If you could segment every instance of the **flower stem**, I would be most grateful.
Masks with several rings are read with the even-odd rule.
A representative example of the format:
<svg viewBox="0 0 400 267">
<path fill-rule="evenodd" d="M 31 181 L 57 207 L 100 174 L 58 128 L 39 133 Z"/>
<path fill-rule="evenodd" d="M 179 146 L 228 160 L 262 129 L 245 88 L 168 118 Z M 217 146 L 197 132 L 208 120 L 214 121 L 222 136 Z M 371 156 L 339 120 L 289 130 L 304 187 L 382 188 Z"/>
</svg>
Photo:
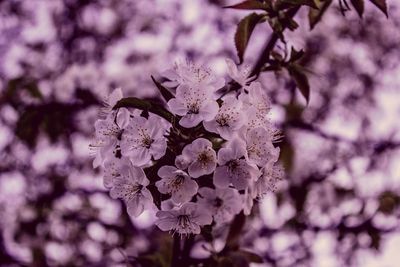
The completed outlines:
<svg viewBox="0 0 400 267">
<path fill-rule="evenodd" d="M 250 77 L 254 76 L 258 77 L 265 63 L 268 61 L 270 54 L 274 48 L 279 38 L 279 34 L 275 32 L 273 32 L 271 36 L 269 38 L 267 43 L 266 44 L 264 49 L 260 55 L 249 76 Z M 294 17 L 300 8 L 300 7 L 301 6 L 290 9 L 287 13 L 287 17 L 292 18 Z M 283 27 L 282 32 L 287 26 L 287 25 L 283 25 Z"/>
<path fill-rule="evenodd" d="M 173 240 L 173 248 L 172 252 L 171 265 L 169 266 L 173 267 L 180 266 L 181 248 L 181 240 L 179 235 L 175 234 L 174 233 Z"/>
<path fill-rule="evenodd" d="M 239 247 L 239 242 L 241 237 L 241 233 L 245 224 L 246 218 L 242 210 L 242 212 L 241 212 L 235 216 L 231 223 L 227 238 L 226 239 L 226 243 L 224 248 L 223 251 L 224 252 L 231 250 L 237 250 Z"/>
<path fill-rule="evenodd" d="M 183 249 L 182 254 L 182 265 L 184 266 L 188 266 L 190 261 L 190 252 L 193 246 L 194 242 L 194 235 L 189 235 L 186 240 L 185 240 Z"/>
</svg>

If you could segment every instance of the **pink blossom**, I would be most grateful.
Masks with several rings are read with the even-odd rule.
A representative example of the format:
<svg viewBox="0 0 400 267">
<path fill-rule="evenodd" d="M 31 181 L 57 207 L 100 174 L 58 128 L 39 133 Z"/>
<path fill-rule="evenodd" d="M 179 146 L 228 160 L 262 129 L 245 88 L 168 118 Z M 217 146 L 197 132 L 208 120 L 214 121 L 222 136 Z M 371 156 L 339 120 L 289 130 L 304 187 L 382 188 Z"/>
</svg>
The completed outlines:
<svg viewBox="0 0 400 267">
<path fill-rule="evenodd" d="M 197 204 L 190 202 L 184 204 L 181 208 L 177 209 L 173 209 L 168 211 L 158 211 L 156 215 L 159 219 L 154 223 L 163 231 L 172 231 L 173 233 L 177 233 L 181 235 L 195 234 L 199 234 L 201 230 L 201 226 L 211 224 L 212 220 L 212 217 L 208 211 Z"/>
</svg>

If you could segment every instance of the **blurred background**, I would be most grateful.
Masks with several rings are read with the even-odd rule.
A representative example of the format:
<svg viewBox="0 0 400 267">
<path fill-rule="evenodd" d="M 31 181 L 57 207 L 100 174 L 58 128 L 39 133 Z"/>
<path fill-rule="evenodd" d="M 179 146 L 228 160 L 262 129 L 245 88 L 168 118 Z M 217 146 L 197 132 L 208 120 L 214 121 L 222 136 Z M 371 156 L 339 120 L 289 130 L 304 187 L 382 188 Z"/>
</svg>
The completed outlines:
<svg viewBox="0 0 400 267">
<path fill-rule="evenodd" d="M 237 22 L 249 12 L 224 9 L 220 7 L 238 1 L 198 0 L 117 0 L 47 0 L 27 1 L 7 0 L 0 2 L 0 266 L 136 266 L 131 259 L 145 252 L 155 257 L 168 248 L 170 237 L 153 226 L 154 215 L 146 212 L 137 219 L 129 218 L 122 203 L 111 199 L 103 187 L 101 170 L 93 170 L 88 146 L 94 133 L 94 124 L 103 100 L 114 87 L 122 87 L 125 95 L 156 99 L 158 95 L 149 75 L 158 76 L 177 60 L 186 58 L 200 63 L 205 63 L 219 75 L 226 75 L 225 57 L 237 60 L 233 39 Z M 272 118 L 284 133 L 281 162 L 285 165 L 287 174 L 277 193 L 268 195 L 259 204 L 254 216 L 248 219 L 242 240 L 243 246 L 262 255 L 266 263 L 251 266 L 330 266 L 397 267 L 399 261 L 400 235 L 399 231 L 400 201 L 400 33 L 400 2 L 389 1 L 389 20 L 368 1 L 363 20 L 359 19 L 355 11 L 349 12 L 343 18 L 336 0 L 316 28 L 310 31 L 307 20 L 307 8 L 303 8 L 296 17 L 301 27 L 296 31 L 288 33 L 286 47 L 305 48 L 306 54 L 302 61 L 310 71 L 311 97 L 308 106 L 285 72 L 264 74 L 259 78 L 273 102 Z M 271 31 L 266 23 L 256 28 L 245 56 L 245 64 L 253 65 Z M 285 50 L 285 44 L 279 43 L 276 50 Z M 223 238 L 214 245 L 221 247 Z"/>
</svg>

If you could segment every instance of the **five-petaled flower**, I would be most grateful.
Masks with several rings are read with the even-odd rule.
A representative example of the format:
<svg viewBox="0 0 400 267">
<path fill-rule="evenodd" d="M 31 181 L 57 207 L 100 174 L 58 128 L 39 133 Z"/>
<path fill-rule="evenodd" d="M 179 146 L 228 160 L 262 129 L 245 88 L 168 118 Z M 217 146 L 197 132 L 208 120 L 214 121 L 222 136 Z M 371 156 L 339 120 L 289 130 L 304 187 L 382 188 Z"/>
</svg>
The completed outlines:
<svg viewBox="0 0 400 267">
<path fill-rule="evenodd" d="M 188 166 L 188 172 L 191 177 L 196 178 L 204 175 L 211 174 L 215 170 L 216 166 L 217 159 L 216 154 L 212 147 L 212 143 L 208 140 L 203 138 L 198 138 L 188 145 L 183 148 L 182 154 L 183 158 L 188 162 L 190 162 Z"/>
<path fill-rule="evenodd" d="M 127 126 L 130 119 L 130 115 L 128 109 L 122 108 L 116 113 L 112 113 L 108 115 L 105 119 L 100 119 L 95 122 L 95 139 L 91 142 L 90 147 L 95 153 L 95 158 L 93 162 L 93 167 L 95 168 L 104 164 L 104 162 L 108 155 L 112 154 L 116 157 L 120 157 L 120 143 L 124 130 Z"/>
<path fill-rule="evenodd" d="M 155 116 L 149 116 L 148 120 L 143 117 L 136 117 L 132 118 L 122 135 L 121 150 L 123 156 L 129 157 L 135 166 L 144 166 L 150 163 L 152 159 L 157 160 L 161 158 L 166 152 L 167 144 L 166 139 L 164 136 L 167 130 L 159 117 Z"/>
<path fill-rule="evenodd" d="M 117 102 L 123 98 L 122 88 L 115 88 L 110 94 L 103 102 L 103 107 L 101 110 L 101 114 L 105 116 L 103 117 L 106 117 L 113 112 L 113 109 Z"/>
<path fill-rule="evenodd" d="M 166 71 L 162 74 L 170 81 L 164 82 L 164 85 L 171 87 L 176 87 L 185 84 L 194 87 L 198 88 L 205 87 L 209 87 L 216 90 L 224 86 L 225 80 L 216 76 L 214 76 L 210 70 L 204 67 L 199 66 L 189 61 L 179 62 L 175 63 L 174 68 Z"/>
<path fill-rule="evenodd" d="M 149 185 L 149 181 L 146 176 L 144 172 L 141 168 L 131 165 L 122 170 L 122 175 L 115 178 L 112 187 L 110 191 L 110 196 L 115 199 L 119 198 L 124 200 L 125 204 L 126 203 L 128 214 L 135 217 L 139 216 L 145 209 L 153 206 L 153 198 L 150 191 L 145 187 Z"/>
<path fill-rule="evenodd" d="M 158 219 L 155 223 L 161 230 L 166 231 L 170 231 L 174 234 L 177 233 L 181 235 L 198 234 L 200 233 L 200 227 L 206 225 L 212 224 L 212 217 L 209 211 L 194 203 L 189 202 L 184 204 L 181 208 L 177 209 L 173 209 L 168 211 L 158 211 L 156 215 Z"/>
<path fill-rule="evenodd" d="M 251 77 L 249 77 L 250 73 L 250 68 L 246 67 L 244 69 L 240 70 L 239 70 L 237 65 L 235 64 L 233 60 L 227 58 L 226 60 L 228 75 L 239 84 L 243 87 L 247 87 L 247 84 L 251 81 Z"/>
<path fill-rule="evenodd" d="M 215 186 L 219 188 L 226 188 L 232 183 L 235 188 L 239 190 L 246 189 L 251 182 L 256 179 L 259 174 L 258 168 L 254 164 L 250 164 L 245 158 L 246 150 L 244 142 L 238 139 L 235 139 L 230 142 L 229 146 L 220 149 L 218 153 L 218 166 L 215 171 L 213 178 Z"/>
<path fill-rule="evenodd" d="M 201 87 L 199 88 L 184 84 L 178 87 L 176 91 L 176 97 L 168 101 L 168 106 L 171 112 L 176 115 L 182 116 L 179 122 L 180 125 L 184 127 L 189 128 L 197 126 L 200 122 L 205 121 L 209 121 L 214 118 L 218 111 L 218 105 L 215 99 L 213 87 Z"/>
<path fill-rule="evenodd" d="M 269 161 L 278 157 L 280 151 L 279 146 L 275 148 L 272 142 L 270 133 L 266 129 L 261 127 L 257 127 L 248 131 L 245 136 L 246 146 L 247 153 L 245 154 L 248 161 L 257 165 L 261 167 L 265 166 Z"/>
<path fill-rule="evenodd" d="M 273 161 L 270 161 L 261 170 L 261 174 L 254 184 L 253 191 L 253 198 L 261 198 L 266 194 L 269 192 L 275 192 L 277 188 L 277 183 L 281 180 L 283 179 L 284 172 L 282 166 Z"/>
<path fill-rule="evenodd" d="M 173 166 L 162 166 L 158 171 L 158 176 L 162 178 L 158 182 L 157 180 L 156 185 L 159 191 L 164 194 L 171 194 L 171 199 L 177 204 L 184 203 L 190 201 L 193 196 L 197 193 L 198 187 L 197 183 L 193 180 L 190 177 L 186 172 L 180 170 Z"/>
<path fill-rule="evenodd" d="M 203 206 L 206 209 L 210 209 L 214 219 L 217 224 L 219 224 L 231 221 L 235 215 L 239 213 L 242 209 L 242 200 L 240 195 L 237 190 L 231 188 L 219 189 L 213 189 L 205 187 L 201 187 L 198 192 L 201 197 L 198 201 L 199 205 Z"/>
<path fill-rule="evenodd" d="M 235 96 L 229 96 L 224 99 L 223 103 L 218 112 L 213 120 L 207 122 L 203 122 L 205 129 L 211 132 L 219 133 L 221 137 L 228 140 L 235 136 L 237 131 L 243 124 L 243 118 L 241 101 L 237 100 Z"/>
<path fill-rule="evenodd" d="M 103 184 L 105 188 L 110 189 L 112 188 L 114 183 L 115 179 L 121 177 L 123 174 L 123 170 L 125 170 L 130 167 L 131 163 L 127 158 L 123 157 L 119 158 L 120 157 L 113 157 L 106 159 L 106 160 L 104 164 L 103 179 Z"/>
</svg>

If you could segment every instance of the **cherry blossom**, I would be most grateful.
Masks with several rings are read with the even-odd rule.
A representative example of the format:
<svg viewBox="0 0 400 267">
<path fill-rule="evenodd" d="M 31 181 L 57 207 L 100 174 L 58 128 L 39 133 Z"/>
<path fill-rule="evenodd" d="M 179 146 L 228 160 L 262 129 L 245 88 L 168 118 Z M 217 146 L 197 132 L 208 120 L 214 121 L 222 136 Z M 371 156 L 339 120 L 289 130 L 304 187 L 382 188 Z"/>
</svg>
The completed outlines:
<svg viewBox="0 0 400 267">
<path fill-rule="evenodd" d="M 149 116 L 148 120 L 143 117 L 136 117 L 132 118 L 122 135 L 121 149 L 122 155 L 129 157 L 135 166 L 144 166 L 150 163 L 152 159 L 157 160 L 161 158 L 166 152 L 167 145 L 165 135 L 167 129 L 163 126 L 162 119 L 156 116 Z"/>
<path fill-rule="evenodd" d="M 216 223 L 219 224 L 231 221 L 235 215 L 239 213 L 242 209 L 242 199 L 240 195 L 237 190 L 231 188 L 221 189 L 213 189 L 204 187 L 199 189 L 199 194 L 201 197 L 198 201 L 199 205 L 201 205 L 206 209 L 211 209 L 211 212 Z"/>
<path fill-rule="evenodd" d="M 189 158 L 188 158 L 183 155 L 180 155 L 175 158 L 175 167 L 176 165 L 179 169 L 183 170 L 187 169 L 191 162 Z"/>
<path fill-rule="evenodd" d="M 203 87 L 199 88 L 184 84 L 179 86 L 176 91 L 176 97 L 168 101 L 168 106 L 171 112 L 176 115 L 182 116 L 179 122 L 180 125 L 184 127 L 189 128 L 197 126 L 200 122 L 205 121 L 209 121 L 214 118 L 218 111 L 218 105 L 214 98 L 214 91 L 212 87 Z"/>
<path fill-rule="evenodd" d="M 131 163 L 127 158 L 123 157 L 119 158 L 115 157 L 110 157 L 105 160 L 104 166 L 103 177 L 103 181 L 104 187 L 108 189 L 112 188 L 115 179 L 122 176 L 123 175 L 123 171 L 131 167 Z"/>
<path fill-rule="evenodd" d="M 122 88 L 115 88 L 110 94 L 103 102 L 103 107 L 101 110 L 102 113 L 105 117 L 109 115 L 113 111 L 113 107 L 117 104 L 117 102 L 123 98 Z"/>
<path fill-rule="evenodd" d="M 271 107 L 270 100 L 258 82 L 251 82 L 248 70 L 240 71 L 232 60 L 227 60 L 228 74 L 243 87 L 238 93 L 228 93 L 221 97 L 217 92 L 224 84 L 224 79 L 217 78 L 207 69 L 188 62 L 176 64 L 174 69 L 163 74 L 170 80 L 163 84 L 169 86 L 175 97 L 168 101 L 167 106 L 173 116 L 172 120 L 164 120 L 150 111 L 146 117 L 141 116 L 143 110 L 122 108 L 112 109 L 123 96 L 121 88 L 114 90 L 105 102 L 104 112 L 106 116 L 95 123 L 96 134 L 91 146 L 96 152 L 94 166 L 103 166 L 103 183 L 112 198 L 121 198 L 126 204 L 128 213 L 133 216 L 138 216 L 146 209 L 158 208 L 156 225 L 162 230 L 182 235 L 199 234 L 202 226 L 213 223 L 220 225 L 231 221 L 235 215 L 242 211 L 246 215 L 250 214 L 255 201 L 267 193 L 276 189 L 276 185 L 283 175 L 282 167 L 277 163 L 280 151 L 273 144 L 281 137 L 268 117 Z M 151 192 L 147 187 L 150 183 L 144 172 L 151 173 L 156 181 L 151 184 Z M 163 201 L 156 207 L 153 197 Z M 180 126 L 191 129 L 186 130 L 176 125 L 175 120 Z M 154 177 L 154 168 L 156 168 L 158 177 Z M 181 154 L 176 152 L 182 150 Z"/>
<path fill-rule="evenodd" d="M 166 71 L 162 75 L 171 81 L 168 81 L 163 84 L 170 87 L 176 87 L 185 84 L 194 87 L 198 88 L 205 87 L 211 87 L 214 91 L 224 86 L 225 82 L 224 78 L 219 78 L 213 75 L 211 71 L 207 68 L 201 67 L 189 61 L 179 62 L 175 63 L 174 68 Z"/>
<path fill-rule="evenodd" d="M 95 136 L 94 140 L 90 143 L 90 148 L 95 154 L 95 158 L 93 162 L 93 168 L 103 165 L 105 160 L 108 155 L 113 154 L 118 157 L 118 155 L 120 152 L 120 144 L 121 136 L 125 128 L 128 124 L 130 117 L 130 112 L 126 109 L 121 109 L 115 114 L 110 114 L 104 119 L 100 119 L 95 122 Z"/>
<path fill-rule="evenodd" d="M 237 66 L 234 62 L 234 61 L 228 58 L 224 61 L 226 61 L 228 74 L 229 76 L 243 87 L 247 87 L 247 83 L 249 83 L 251 79 L 251 77 L 249 78 L 250 73 L 250 69 L 249 67 L 245 67 L 243 70 L 239 70 Z"/>
<path fill-rule="evenodd" d="M 124 200 L 125 204 L 126 203 L 128 214 L 135 217 L 139 216 L 144 210 L 145 208 L 149 208 L 153 206 L 153 198 L 150 192 L 146 187 L 149 183 L 149 181 L 145 175 L 144 171 L 140 168 L 135 166 L 131 166 L 123 170 L 123 175 L 115 178 L 114 181 L 113 186 L 110 191 L 110 196 L 115 199 L 119 198 Z"/>
<path fill-rule="evenodd" d="M 181 208 L 177 209 L 173 209 L 168 211 L 159 211 L 155 214 L 159 219 L 154 223 L 163 231 L 172 231 L 173 233 L 177 233 L 181 235 L 199 234 L 201 230 L 200 226 L 211 224 L 212 220 L 212 216 L 208 211 L 195 203 L 189 202 L 184 204 Z"/>
<path fill-rule="evenodd" d="M 243 92 L 239 95 L 239 99 L 243 102 L 243 105 L 245 108 L 254 107 L 257 113 L 261 114 L 265 116 L 267 115 L 271 108 L 271 101 L 267 94 L 266 94 L 264 89 L 262 87 L 261 83 L 257 82 L 252 82 L 246 89 L 247 93 Z"/>
<path fill-rule="evenodd" d="M 183 158 L 190 163 L 188 166 L 188 172 L 191 177 L 197 178 L 203 175 L 211 174 L 215 170 L 217 161 L 216 152 L 212 148 L 212 144 L 209 140 L 202 138 L 198 138 L 188 145 L 183 148 L 182 154 Z"/>
<path fill-rule="evenodd" d="M 264 128 L 258 127 L 248 131 L 245 138 L 246 144 L 246 159 L 250 162 L 256 164 L 260 167 L 262 167 L 272 160 L 276 160 L 279 155 L 280 151 L 279 147 L 275 147 L 273 146 L 270 133 Z"/>
<path fill-rule="evenodd" d="M 243 124 L 242 108 L 241 101 L 237 100 L 235 96 L 229 96 L 224 99 L 222 106 L 219 109 L 219 110 L 214 119 L 208 122 L 203 122 L 204 127 L 208 131 L 220 134 L 222 138 L 226 139 L 230 139 L 235 135 L 237 131 Z"/>
<path fill-rule="evenodd" d="M 252 129 L 258 127 L 263 127 L 268 130 L 268 129 L 272 128 L 272 124 L 268 115 L 270 111 L 271 107 L 271 103 L 269 98 L 262 87 L 260 83 L 254 82 L 246 88 L 246 92 L 242 92 L 238 97 L 241 102 L 243 107 L 243 111 L 247 119 L 245 123 L 248 129 Z"/>
<path fill-rule="evenodd" d="M 221 148 L 218 153 L 218 166 L 215 171 L 213 176 L 215 186 L 221 188 L 227 188 L 231 182 L 236 189 L 241 190 L 246 189 L 248 186 L 259 174 L 258 168 L 254 165 L 248 163 L 245 158 L 246 153 L 246 149 L 245 145 L 242 141 L 238 139 L 234 139 L 228 147 Z"/>
<path fill-rule="evenodd" d="M 178 204 L 183 203 L 190 201 L 193 196 L 197 193 L 198 187 L 197 183 L 193 180 L 190 177 L 187 173 L 172 166 L 162 166 L 158 171 L 158 176 L 161 177 L 161 180 L 156 182 L 156 185 L 159 191 L 164 194 L 171 194 L 171 198 L 174 202 Z"/>
<path fill-rule="evenodd" d="M 259 198 L 263 197 L 266 193 L 271 192 L 275 192 L 277 188 L 277 183 L 283 179 L 284 172 L 282 166 L 271 161 L 266 166 L 261 169 L 261 174 L 260 176 L 254 184 L 253 194 L 253 198 Z"/>
</svg>

